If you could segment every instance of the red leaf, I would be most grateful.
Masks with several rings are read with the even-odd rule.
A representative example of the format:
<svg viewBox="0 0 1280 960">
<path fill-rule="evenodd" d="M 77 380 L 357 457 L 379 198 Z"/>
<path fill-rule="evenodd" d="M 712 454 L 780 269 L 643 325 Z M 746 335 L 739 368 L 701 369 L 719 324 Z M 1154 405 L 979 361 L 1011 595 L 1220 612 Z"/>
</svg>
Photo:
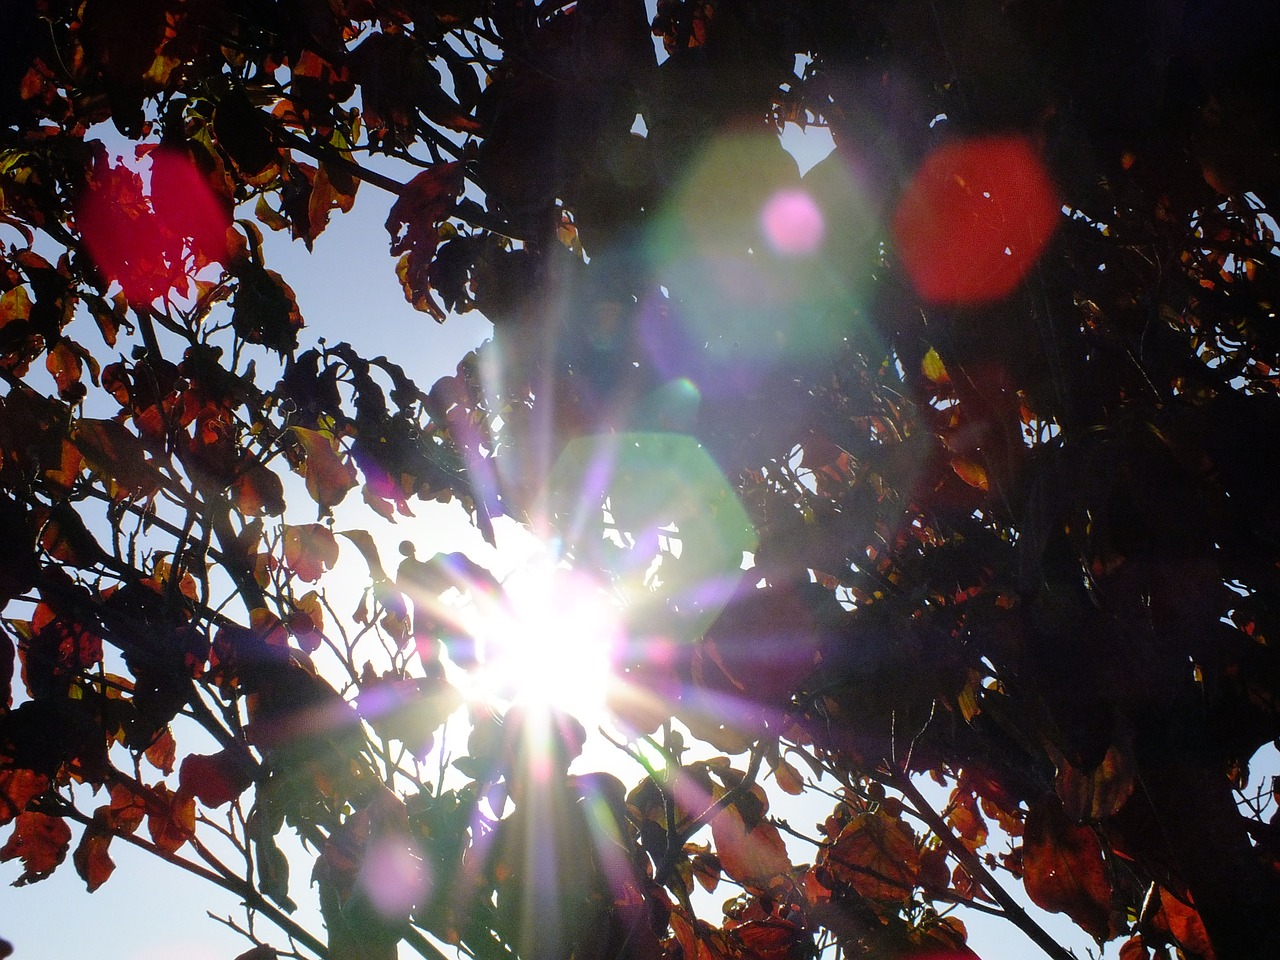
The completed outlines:
<svg viewBox="0 0 1280 960">
<path fill-rule="evenodd" d="M 191 795 L 199 799 L 206 807 L 215 808 L 234 801 L 252 784 L 252 778 L 246 764 L 239 761 L 235 755 L 225 750 L 212 755 L 191 754 L 182 761 L 179 776 L 179 793 Z"/>
<path fill-rule="evenodd" d="M 905 822 L 882 813 L 857 815 L 842 828 L 832 844 L 820 851 L 818 863 L 826 866 L 832 878 L 850 885 L 864 897 L 888 901 L 899 901 L 908 896 L 915 885 L 920 871 L 920 857 L 913 831 Z"/>
<path fill-rule="evenodd" d="M 783 839 L 776 827 L 764 820 L 757 821 L 749 830 L 741 813 L 736 806 L 729 806 L 711 821 L 712 834 L 721 866 L 728 876 L 746 885 L 767 883 L 769 879 L 784 874 L 792 868 Z"/>
<path fill-rule="evenodd" d="M 49 782 L 48 777 L 30 770 L 19 768 L 0 770 L 0 826 L 9 823 L 26 809 L 28 803 L 47 789 Z"/>
<path fill-rule="evenodd" d="M 1100 943 L 1110 937 L 1111 885 L 1107 876 L 1101 844 L 1092 829 L 1072 823 L 1056 797 L 1045 797 L 1030 806 L 1024 829 L 1023 865 L 1026 890 L 1032 901 L 1047 911 L 1065 913 Z"/>
<path fill-rule="evenodd" d="M 13 833 L 0 852 L 0 863 L 20 858 L 25 869 L 13 886 L 21 886 L 44 879 L 64 860 L 69 849 L 71 830 L 63 819 L 28 810 L 17 817 Z"/>
</svg>

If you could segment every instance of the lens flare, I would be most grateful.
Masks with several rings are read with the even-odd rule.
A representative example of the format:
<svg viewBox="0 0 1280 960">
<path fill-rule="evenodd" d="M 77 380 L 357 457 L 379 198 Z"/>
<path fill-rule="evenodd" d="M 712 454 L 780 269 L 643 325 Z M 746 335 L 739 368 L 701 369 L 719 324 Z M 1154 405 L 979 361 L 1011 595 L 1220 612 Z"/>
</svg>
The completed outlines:
<svg viewBox="0 0 1280 960">
<path fill-rule="evenodd" d="M 904 266 L 918 292 L 929 301 L 958 305 L 983 303 L 1002 298 L 1012 292 L 1030 270 L 1048 242 L 1061 212 L 1053 186 L 1035 149 L 1025 138 L 1013 137 L 977 138 L 944 146 L 929 156 L 914 176 L 896 210 L 892 224 L 894 238 Z"/>
<path fill-rule="evenodd" d="M 783 256 L 794 257 L 813 253 L 821 246 L 825 233 L 825 222 L 821 211 L 808 193 L 799 189 L 786 189 L 774 194 L 765 205 L 761 215 L 761 223 L 766 239 L 774 250 Z"/>
<path fill-rule="evenodd" d="M 472 699 L 504 706 L 518 704 L 526 708 L 557 709 L 573 715 L 586 724 L 597 724 L 604 719 L 609 686 L 613 681 L 613 651 L 621 641 L 620 611 L 608 592 L 594 580 L 554 564 L 549 558 L 539 558 L 514 571 L 505 581 L 501 601 L 481 603 L 463 615 L 466 628 L 475 640 L 476 662 L 470 678 Z"/>
</svg>

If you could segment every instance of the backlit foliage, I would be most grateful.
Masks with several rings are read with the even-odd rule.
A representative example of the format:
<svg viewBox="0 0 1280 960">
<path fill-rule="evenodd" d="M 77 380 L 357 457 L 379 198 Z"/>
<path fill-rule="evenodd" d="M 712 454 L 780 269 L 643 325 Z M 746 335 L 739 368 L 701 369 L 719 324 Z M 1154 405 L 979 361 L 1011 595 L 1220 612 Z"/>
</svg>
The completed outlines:
<svg viewBox="0 0 1280 960">
<path fill-rule="evenodd" d="M 70 862 L 92 892 L 112 877 L 111 847 L 129 841 L 234 893 L 282 952 L 334 960 L 462 953 L 483 960 L 797 960 L 824 955 L 967 958 L 966 908 L 1002 915 L 1051 957 L 1068 956 L 1007 891 L 1016 888 L 1130 960 L 1280 956 L 1277 801 L 1248 765 L 1277 735 L 1280 523 L 1273 472 L 1280 429 L 1276 204 L 1280 202 L 1280 18 L 1267 4 L 725 0 L 140 0 L 20 0 L 0 6 L 0 818 L 22 886 Z M 475 309 L 495 323 L 493 339 L 433 386 L 419 385 L 400 333 L 378 357 L 314 339 L 262 232 L 309 247 L 358 203 L 386 206 L 391 272 L 413 308 L 436 320 Z M 457 501 L 491 543 L 501 518 L 528 526 L 552 551 L 532 604 L 462 553 L 421 559 L 409 542 L 392 570 L 371 530 L 425 501 Z M 597 731 L 520 687 L 540 671 L 520 646 L 581 623 L 605 646 L 607 731 L 632 782 L 577 759 Z M 803 172 L 777 136 L 795 126 L 829 132 L 835 151 Z M 280 847 L 293 830 L 313 858 L 310 889 Z M 792 795 L 825 807 L 820 824 L 779 813 Z M 290 919 L 298 897 L 318 897 L 323 930 Z M 333 510 L 363 501 L 370 528 L 339 529 Z M 355 570 L 368 571 L 357 610 L 333 605 Z M 352 250 L 350 282 L 359 285 L 370 255 Z"/>
</svg>

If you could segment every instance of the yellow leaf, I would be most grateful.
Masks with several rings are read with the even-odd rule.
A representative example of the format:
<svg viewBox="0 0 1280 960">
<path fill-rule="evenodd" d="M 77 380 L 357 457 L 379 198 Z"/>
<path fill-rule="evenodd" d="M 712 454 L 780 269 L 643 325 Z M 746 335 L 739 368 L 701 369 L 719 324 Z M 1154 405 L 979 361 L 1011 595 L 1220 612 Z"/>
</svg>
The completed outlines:
<svg viewBox="0 0 1280 960">
<path fill-rule="evenodd" d="M 940 356 L 934 348 L 930 347 L 922 359 L 921 368 L 925 377 L 935 384 L 942 385 L 950 383 L 950 376 Z"/>
</svg>

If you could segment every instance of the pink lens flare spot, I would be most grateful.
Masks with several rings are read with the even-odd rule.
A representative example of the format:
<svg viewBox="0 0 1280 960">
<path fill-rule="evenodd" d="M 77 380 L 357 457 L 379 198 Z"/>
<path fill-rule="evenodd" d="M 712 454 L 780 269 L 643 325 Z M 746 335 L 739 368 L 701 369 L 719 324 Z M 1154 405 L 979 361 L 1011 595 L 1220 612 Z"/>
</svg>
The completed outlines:
<svg viewBox="0 0 1280 960">
<path fill-rule="evenodd" d="M 373 841 L 367 851 L 360 871 L 359 882 L 371 905 L 382 915 L 387 918 L 404 916 L 413 908 L 422 903 L 428 893 L 429 881 L 426 865 L 413 847 L 403 838 L 388 838 Z"/>
<path fill-rule="evenodd" d="M 821 211 L 808 193 L 799 189 L 785 189 L 774 194 L 765 205 L 761 217 L 764 234 L 771 247 L 778 253 L 787 256 L 802 256 L 815 252 L 821 244 L 825 234 L 825 222 Z"/>
</svg>

